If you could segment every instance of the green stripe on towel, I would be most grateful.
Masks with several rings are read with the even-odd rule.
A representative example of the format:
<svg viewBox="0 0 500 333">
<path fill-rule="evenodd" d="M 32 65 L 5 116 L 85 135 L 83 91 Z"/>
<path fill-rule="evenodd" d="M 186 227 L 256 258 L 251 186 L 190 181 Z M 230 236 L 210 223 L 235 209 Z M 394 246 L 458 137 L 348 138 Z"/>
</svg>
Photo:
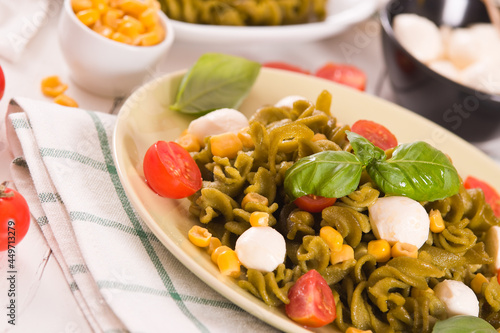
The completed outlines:
<svg viewBox="0 0 500 333">
<path fill-rule="evenodd" d="M 146 233 L 142 227 L 128 199 L 117 174 L 114 164 L 107 134 L 101 121 L 95 113 L 87 112 L 87 113 L 92 119 L 97 131 L 101 149 L 105 160 L 107 169 L 118 196 L 124 209 L 137 232 L 138 235 L 146 235 Z M 154 249 L 147 237 L 139 237 L 144 247 L 156 269 L 165 287 L 171 295 L 178 295 L 177 291 Z M 180 297 L 173 297 L 176 301 L 176 303 L 179 308 L 198 328 L 202 332 L 209 332 L 207 328 L 191 313 Z"/>
</svg>

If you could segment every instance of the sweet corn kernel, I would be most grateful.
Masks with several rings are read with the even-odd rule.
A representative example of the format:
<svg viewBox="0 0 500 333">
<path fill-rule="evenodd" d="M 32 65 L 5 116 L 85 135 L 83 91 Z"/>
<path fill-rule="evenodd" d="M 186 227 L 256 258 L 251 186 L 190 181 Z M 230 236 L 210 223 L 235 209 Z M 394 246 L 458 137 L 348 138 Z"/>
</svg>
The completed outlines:
<svg viewBox="0 0 500 333">
<path fill-rule="evenodd" d="M 211 260 L 215 263 L 217 263 L 218 258 L 220 254 L 224 253 L 224 252 L 232 249 L 227 246 L 223 245 L 221 245 L 214 250 L 211 255 Z"/>
<path fill-rule="evenodd" d="M 141 23 L 147 28 L 150 28 L 155 26 L 159 24 L 158 15 L 156 10 L 152 8 L 147 8 L 146 10 L 142 12 L 138 18 Z"/>
<path fill-rule="evenodd" d="M 249 192 L 251 193 L 246 194 L 244 198 L 242 199 L 241 206 L 244 210 L 246 206 L 246 205 L 251 202 L 258 204 L 261 204 L 265 206 L 268 206 L 268 201 L 267 197 L 263 196 L 258 193 L 254 192 Z"/>
<path fill-rule="evenodd" d="M 242 150 L 243 146 L 241 141 L 236 134 L 230 132 L 225 134 L 215 135 L 210 137 L 211 151 L 214 156 L 225 157 L 232 159 L 236 157 L 238 152 Z"/>
<path fill-rule="evenodd" d="M 163 37 L 159 35 L 157 31 L 150 31 L 152 32 L 147 32 L 139 35 L 137 38 L 137 43 L 135 44 L 142 46 L 150 46 L 158 44 L 163 40 Z"/>
<path fill-rule="evenodd" d="M 118 7 L 126 13 L 135 17 L 139 17 L 147 8 L 148 10 L 148 5 L 145 3 L 141 1 L 137 0 L 124 0 L 119 3 Z"/>
<path fill-rule="evenodd" d="M 67 90 L 68 86 L 67 84 L 63 84 L 60 80 L 58 76 L 50 76 L 43 79 L 42 78 L 41 85 L 41 89 L 43 94 L 49 97 L 55 97 L 63 93 Z"/>
<path fill-rule="evenodd" d="M 391 249 L 391 253 L 392 257 L 399 257 L 403 256 L 407 257 L 416 258 L 418 257 L 418 249 L 415 245 L 406 243 L 398 242 L 393 245 Z"/>
<path fill-rule="evenodd" d="M 92 8 L 92 1 L 90 0 L 72 0 L 71 3 L 72 8 L 75 13 L 79 12 L 80 11 Z"/>
<path fill-rule="evenodd" d="M 92 7 L 95 9 L 101 14 L 105 13 L 108 9 L 108 1 L 106 0 L 91 0 L 92 2 Z"/>
<path fill-rule="evenodd" d="M 345 333 L 374 333 L 370 330 L 364 330 L 358 329 L 354 327 L 349 327 L 346 331 Z"/>
<path fill-rule="evenodd" d="M 216 237 L 211 237 L 210 240 L 210 242 L 207 248 L 207 252 L 209 255 L 213 255 L 212 254 L 216 249 L 222 245 L 220 240 Z"/>
<path fill-rule="evenodd" d="M 98 10 L 94 9 L 86 9 L 80 11 L 76 13 L 77 18 L 84 24 L 89 27 L 96 23 L 99 19 L 100 18 L 100 14 Z"/>
<path fill-rule="evenodd" d="M 111 36 L 114 32 L 110 27 L 103 25 L 95 25 L 93 28 L 94 31 L 107 38 L 110 38 Z"/>
<path fill-rule="evenodd" d="M 212 236 L 210 232 L 205 228 L 195 225 L 189 230 L 188 235 L 189 240 L 195 245 L 199 247 L 206 247 L 210 244 L 210 240 Z"/>
<path fill-rule="evenodd" d="M 312 139 L 313 143 L 315 141 L 323 140 L 327 140 L 327 138 L 324 134 L 320 133 L 315 133 Z"/>
<path fill-rule="evenodd" d="M 144 28 L 140 22 L 129 16 L 124 16 L 124 17 L 120 22 L 118 25 L 117 32 L 119 32 L 130 38 L 135 39 L 144 31 Z M 139 22 L 139 25 L 135 23 Z"/>
<path fill-rule="evenodd" d="M 115 30 L 117 29 L 121 18 L 122 18 L 124 14 L 123 11 L 115 9 L 111 9 L 102 15 L 102 19 L 101 19 L 103 24 Z"/>
<path fill-rule="evenodd" d="M 201 146 L 199 140 L 193 135 L 189 133 L 185 133 L 187 134 L 182 135 L 176 140 L 179 145 L 185 149 L 190 152 L 199 152 L 201 148 Z"/>
<path fill-rule="evenodd" d="M 265 212 L 259 212 L 255 211 L 257 212 L 252 212 L 250 216 L 250 223 L 252 227 L 260 227 L 269 226 L 269 214 Z"/>
<path fill-rule="evenodd" d="M 111 39 L 115 41 L 127 44 L 131 44 L 133 43 L 133 39 L 119 32 L 115 32 L 111 35 Z"/>
<path fill-rule="evenodd" d="M 488 280 L 483 274 L 479 273 L 472 279 L 472 280 L 470 284 L 471 289 L 477 294 L 479 294 L 481 293 L 483 284 L 489 282 Z"/>
<path fill-rule="evenodd" d="M 374 256 L 377 262 L 385 262 L 389 260 L 391 256 L 391 247 L 387 240 L 382 239 L 380 240 L 373 240 L 368 243 L 367 250 L 368 254 Z"/>
<path fill-rule="evenodd" d="M 225 251 L 218 256 L 217 260 L 217 264 L 221 273 L 224 275 L 230 276 L 236 278 L 240 276 L 241 270 L 241 265 L 239 260 L 235 251 L 230 249 Z"/>
<path fill-rule="evenodd" d="M 331 253 L 331 257 L 330 260 L 332 265 L 343 262 L 347 260 L 354 259 L 354 251 L 352 247 L 347 244 L 343 244 L 340 251 L 336 251 Z"/>
<path fill-rule="evenodd" d="M 339 251 L 342 249 L 343 242 L 343 238 L 342 236 L 337 230 L 330 226 L 325 226 L 320 229 L 319 236 L 325 241 L 331 250 L 332 252 Z"/>
<path fill-rule="evenodd" d="M 242 143 L 245 148 L 247 148 L 251 149 L 255 147 L 255 145 L 252 139 L 250 134 L 248 133 L 249 127 L 246 127 L 244 128 L 237 133 L 238 137 Z"/>
<path fill-rule="evenodd" d="M 445 224 L 441 214 L 439 210 L 431 210 L 429 214 L 430 224 L 430 230 L 435 233 L 438 233 L 442 232 L 445 228 Z"/>
<path fill-rule="evenodd" d="M 54 102 L 61 105 L 71 107 L 78 107 L 78 103 L 75 100 L 68 96 L 64 94 L 60 94 L 54 98 Z"/>
</svg>

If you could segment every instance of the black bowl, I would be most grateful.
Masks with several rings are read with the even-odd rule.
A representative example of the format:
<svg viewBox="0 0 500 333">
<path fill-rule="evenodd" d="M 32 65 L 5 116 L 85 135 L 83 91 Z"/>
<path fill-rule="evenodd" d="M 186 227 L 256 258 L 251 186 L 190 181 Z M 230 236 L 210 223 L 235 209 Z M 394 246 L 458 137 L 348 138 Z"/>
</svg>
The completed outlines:
<svg viewBox="0 0 500 333">
<path fill-rule="evenodd" d="M 439 26 L 446 25 L 453 27 L 464 27 L 474 23 L 485 22 L 490 22 L 486 8 L 480 0 L 391 0 L 379 11 L 382 27 L 382 40 L 385 60 L 390 81 L 398 104 L 422 115 L 469 141 L 478 142 L 500 136 L 500 95 L 493 95 L 470 88 L 455 82 L 437 73 L 418 60 L 405 50 L 395 37 L 392 25 L 393 20 L 396 15 L 404 13 L 413 13 L 428 18 Z M 445 15 L 451 8 L 453 9 L 453 15 Z"/>
</svg>

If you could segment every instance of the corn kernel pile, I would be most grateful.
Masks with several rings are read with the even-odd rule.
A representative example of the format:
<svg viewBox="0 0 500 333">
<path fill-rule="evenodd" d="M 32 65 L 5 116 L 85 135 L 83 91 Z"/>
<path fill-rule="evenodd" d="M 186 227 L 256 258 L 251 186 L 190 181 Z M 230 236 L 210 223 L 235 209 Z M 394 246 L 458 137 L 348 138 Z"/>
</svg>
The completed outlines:
<svg viewBox="0 0 500 333">
<path fill-rule="evenodd" d="M 140 46 L 151 46 L 160 43 L 164 38 L 166 33 L 160 21 L 158 14 L 160 7 L 158 0 L 73 0 L 71 2 L 73 11 L 81 22 L 96 32 L 107 38 L 126 44 Z"/>
</svg>

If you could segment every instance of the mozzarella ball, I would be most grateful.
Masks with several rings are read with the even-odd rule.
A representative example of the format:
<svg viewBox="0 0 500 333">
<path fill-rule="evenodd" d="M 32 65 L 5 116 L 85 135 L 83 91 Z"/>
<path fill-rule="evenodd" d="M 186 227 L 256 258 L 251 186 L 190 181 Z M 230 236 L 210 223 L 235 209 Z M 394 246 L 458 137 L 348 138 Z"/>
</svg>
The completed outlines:
<svg viewBox="0 0 500 333">
<path fill-rule="evenodd" d="M 444 303 L 448 316 L 464 315 L 479 316 L 479 302 L 473 290 L 462 282 L 454 280 L 445 280 L 437 284 L 434 288 L 435 295 Z"/>
<path fill-rule="evenodd" d="M 484 58 L 468 67 L 461 72 L 461 79 L 463 84 L 475 89 L 488 93 L 495 94 L 500 94 L 500 60 L 496 59 Z"/>
<path fill-rule="evenodd" d="M 298 95 L 292 95 L 285 97 L 278 101 L 275 105 L 277 107 L 287 107 L 292 109 L 293 107 L 294 102 L 295 102 L 299 100 L 307 100 L 306 98 Z"/>
<path fill-rule="evenodd" d="M 449 36 L 447 53 L 450 60 L 458 69 L 463 69 L 477 61 L 480 53 L 478 49 L 480 46 L 476 37 L 469 28 L 458 28 L 452 30 L 451 35 Z"/>
<path fill-rule="evenodd" d="M 493 265 L 492 263 L 490 267 L 493 272 L 499 271 L 500 267 L 500 226 L 491 226 L 486 234 L 485 243 L 485 247 L 486 251 L 490 257 L 494 260 Z"/>
<path fill-rule="evenodd" d="M 237 110 L 228 108 L 223 108 L 211 112 L 192 121 L 187 129 L 189 133 L 193 135 L 202 143 L 204 142 L 204 138 L 210 136 L 231 132 L 237 134 L 242 129 L 250 125 L 249 124 L 247 117 Z"/>
<path fill-rule="evenodd" d="M 498 58 L 498 54 L 500 45 L 500 35 L 498 32 L 497 28 L 490 23 L 478 23 L 470 26 L 469 28 L 475 39 L 479 49 L 475 50 L 475 51 L 480 58 L 484 58 L 493 57 Z"/>
<path fill-rule="evenodd" d="M 436 24 L 424 17 L 422 17 L 416 14 L 399 14 L 394 17 L 393 25 L 395 37 L 407 51 L 420 61 L 426 63 L 439 58 L 443 56 L 443 43 L 440 31 Z"/>
<path fill-rule="evenodd" d="M 369 207 L 369 214 L 370 222 L 374 235 L 379 239 L 387 240 L 392 246 L 397 242 L 412 244 L 419 248 L 428 240 L 430 221 L 426 211 L 420 203 L 410 198 L 399 196 L 390 196 L 377 199 L 373 205 Z"/>
<path fill-rule="evenodd" d="M 445 60 L 437 60 L 430 63 L 429 64 L 429 68 L 430 68 L 441 75 L 446 77 L 450 79 L 451 80 L 458 81 L 460 78 L 460 73 L 458 69 L 449 61 Z"/>
<path fill-rule="evenodd" d="M 271 272 L 275 270 L 279 264 L 284 262 L 286 251 L 286 246 L 284 237 L 272 227 L 250 227 L 236 240 L 235 250 L 240 262 L 248 269 L 255 269 L 264 272 Z"/>
</svg>

